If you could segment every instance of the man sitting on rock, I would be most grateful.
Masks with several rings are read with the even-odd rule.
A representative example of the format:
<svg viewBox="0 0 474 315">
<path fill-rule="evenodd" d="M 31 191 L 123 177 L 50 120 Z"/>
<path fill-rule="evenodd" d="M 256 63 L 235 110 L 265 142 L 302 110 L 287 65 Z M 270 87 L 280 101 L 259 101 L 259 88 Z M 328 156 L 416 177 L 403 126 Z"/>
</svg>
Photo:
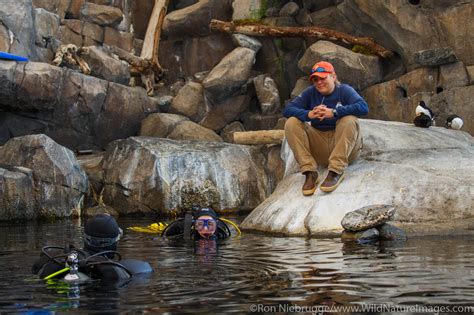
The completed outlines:
<svg viewBox="0 0 474 315">
<path fill-rule="evenodd" d="M 320 187 L 321 191 L 328 192 L 335 190 L 344 178 L 344 172 L 349 163 L 355 160 L 360 151 L 362 141 L 357 117 L 368 114 L 368 106 L 365 100 L 349 85 L 339 83 L 333 65 L 328 62 L 320 61 L 313 66 L 310 76 L 313 85 L 307 88 L 287 105 L 283 112 L 284 116 L 289 118 L 285 125 L 285 135 L 303 174 L 306 178 L 302 189 L 305 196 L 310 196 L 315 192 L 318 180 L 317 165 L 328 166 L 328 173 Z"/>
</svg>

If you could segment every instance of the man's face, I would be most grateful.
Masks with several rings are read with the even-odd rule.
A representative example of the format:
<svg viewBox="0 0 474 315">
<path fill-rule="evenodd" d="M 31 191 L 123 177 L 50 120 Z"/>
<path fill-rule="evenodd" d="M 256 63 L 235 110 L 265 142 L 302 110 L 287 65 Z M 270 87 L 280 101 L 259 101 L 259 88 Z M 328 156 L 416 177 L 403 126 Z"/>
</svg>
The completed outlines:
<svg viewBox="0 0 474 315">
<path fill-rule="evenodd" d="M 217 226 L 217 221 L 216 223 L 215 219 L 210 216 L 204 215 L 206 216 L 200 216 L 197 220 L 196 218 L 195 226 L 195 230 L 204 238 L 208 238 L 214 234 L 216 230 Z"/>
<path fill-rule="evenodd" d="M 334 91 L 336 78 L 335 74 L 330 74 L 323 78 L 316 76 L 313 77 L 313 84 L 314 86 L 318 91 L 320 93 L 323 95 L 328 95 L 332 93 Z"/>
</svg>

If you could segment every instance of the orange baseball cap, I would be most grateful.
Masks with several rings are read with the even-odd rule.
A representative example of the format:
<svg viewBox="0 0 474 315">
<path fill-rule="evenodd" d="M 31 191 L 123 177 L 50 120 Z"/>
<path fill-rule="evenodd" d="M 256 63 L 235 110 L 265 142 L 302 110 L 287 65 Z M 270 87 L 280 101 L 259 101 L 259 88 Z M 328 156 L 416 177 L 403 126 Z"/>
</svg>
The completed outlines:
<svg viewBox="0 0 474 315">
<path fill-rule="evenodd" d="M 320 61 L 313 66 L 311 70 L 310 79 L 311 80 L 316 76 L 323 78 L 326 78 L 329 74 L 333 74 L 335 72 L 332 64 L 328 62 L 322 61 Z"/>
</svg>

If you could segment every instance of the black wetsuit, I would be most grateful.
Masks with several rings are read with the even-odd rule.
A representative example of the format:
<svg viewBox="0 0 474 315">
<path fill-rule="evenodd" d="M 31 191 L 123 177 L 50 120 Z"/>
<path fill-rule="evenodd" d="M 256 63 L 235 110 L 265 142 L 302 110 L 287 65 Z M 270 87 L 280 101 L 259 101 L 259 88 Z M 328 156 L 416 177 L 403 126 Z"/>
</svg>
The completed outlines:
<svg viewBox="0 0 474 315">
<path fill-rule="evenodd" d="M 152 267 L 146 262 L 133 259 L 127 259 L 118 261 L 107 257 L 107 254 L 98 254 L 82 249 L 77 249 L 72 247 L 62 249 L 57 248 L 47 251 L 48 257 L 43 251 L 38 259 L 34 264 L 32 268 L 33 274 L 38 274 L 41 279 L 65 268 L 65 261 L 69 253 L 73 251 L 77 251 L 79 262 L 79 271 L 93 279 L 120 280 L 131 278 L 135 274 L 152 272 Z M 60 278 L 64 277 L 66 273 L 62 273 L 53 278 Z"/>
<path fill-rule="evenodd" d="M 179 219 L 169 224 L 169 226 L 163 231 L 162 236 L 166 237 L 177 238 L 184 238 L 185 228 L 185 219 Z M 230 237 L 231 233 L 229 227 L 223 222 L 217 219 L 217 227 L 215 233 L 209 239 L 213 240 L 224 239 Z M 192 229 L 187 232 L 190 233 L 190 238 L 196 240 L 205 239 L 198 232 Z"/>
</svg>

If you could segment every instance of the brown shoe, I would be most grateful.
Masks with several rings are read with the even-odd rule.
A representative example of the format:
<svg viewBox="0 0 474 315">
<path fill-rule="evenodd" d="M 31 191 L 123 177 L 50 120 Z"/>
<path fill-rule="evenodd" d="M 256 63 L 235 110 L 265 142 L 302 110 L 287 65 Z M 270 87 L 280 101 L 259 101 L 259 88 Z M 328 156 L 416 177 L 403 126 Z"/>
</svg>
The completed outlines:
<svg viewBox="0 0 474 315">
<path fill-rule="evenodd" d="M 317 183 L 318 173 L 316 172 L 306 171 L 308 172 L 304 172 L 304 173 L 306 177 L 305 182 L 302 188 L 303 194 L 303 195 L 308 196 L 313 195 L 316 189 Z"/>
<path fill-rule="evenodd" d="M 320 189 L 325 192 L 331 192 L 337 188 L 340 183 L 341 183 L 344 177 L 344 173 L 340 174 L 337 174 L 337 173 L 333 171 L 329 171 L 325 179 L 322 184 L 321 183 Z"/>
</svg>

